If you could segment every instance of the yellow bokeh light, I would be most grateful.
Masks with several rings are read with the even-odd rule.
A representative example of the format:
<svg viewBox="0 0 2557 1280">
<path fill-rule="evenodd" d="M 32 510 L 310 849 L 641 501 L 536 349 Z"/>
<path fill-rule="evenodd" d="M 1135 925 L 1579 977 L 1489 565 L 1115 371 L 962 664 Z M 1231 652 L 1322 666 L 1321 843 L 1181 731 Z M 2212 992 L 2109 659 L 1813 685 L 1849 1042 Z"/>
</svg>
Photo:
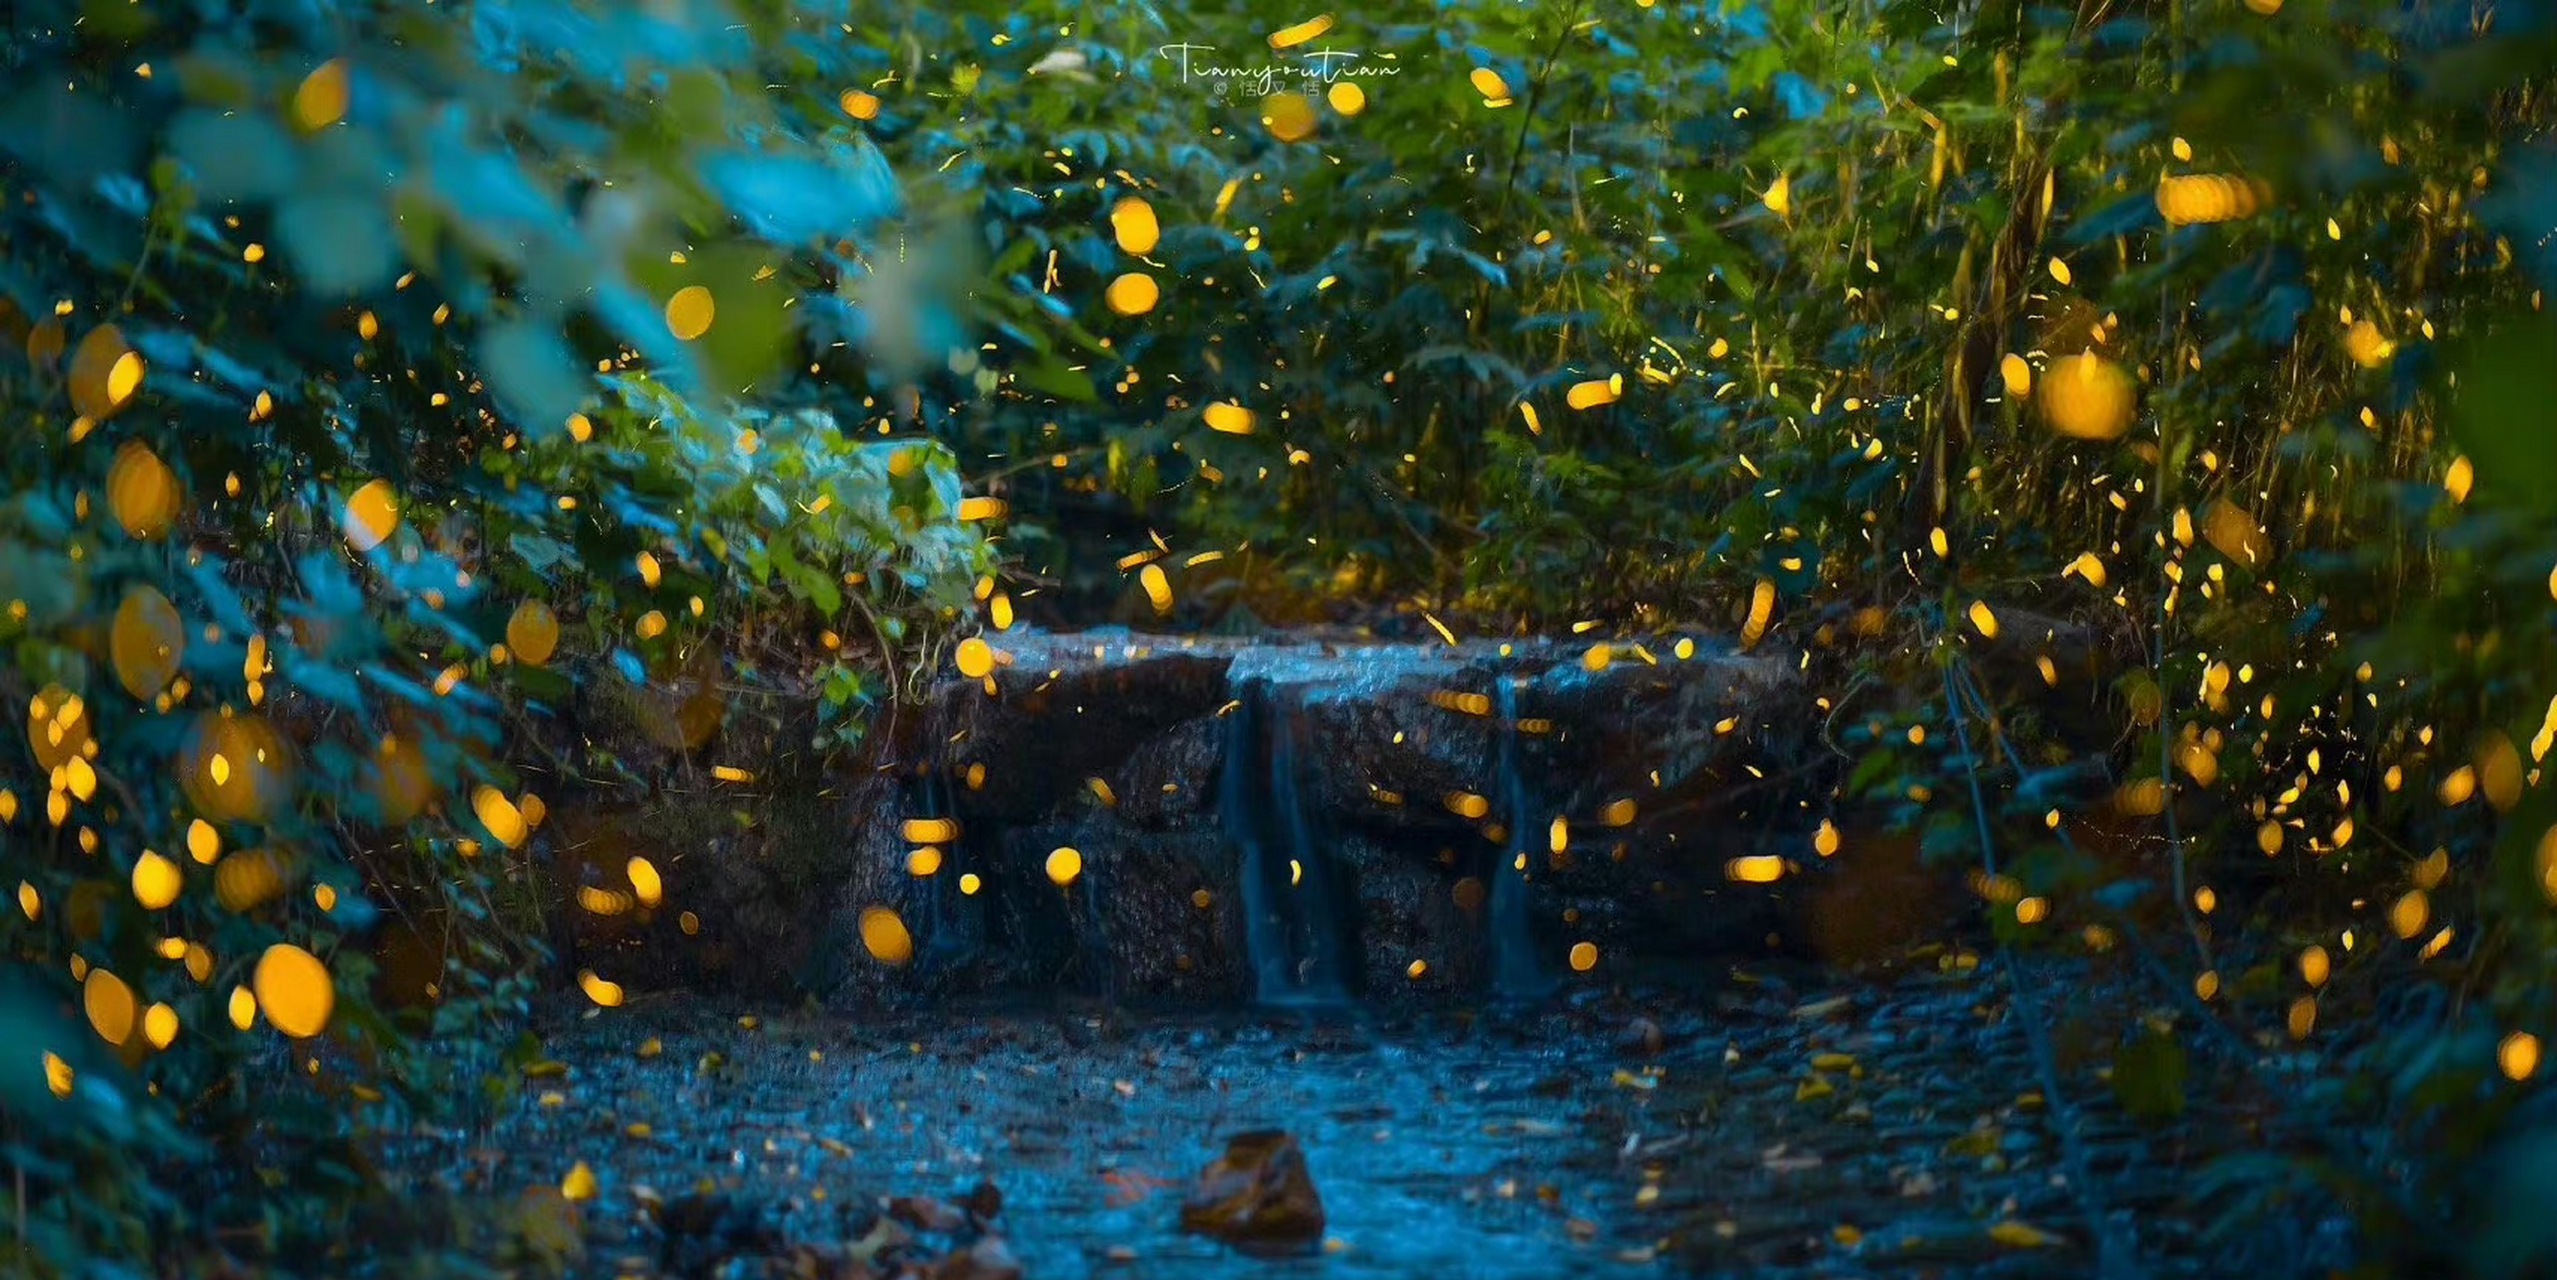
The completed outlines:
<svg viewBox="0 0 2557 1280">
<path fill-rule="evenodd" d="M 401 521 L 400 501 L 388 480 L 376 479 L 361 486 L 348 498 L 342 521 L 344 535 L 358 552 L 369 552 L 389 538 Z"/>
<path fill-rule="evenodd" d="M 179 671 L 186 640 L 183 621 L 167 597 L 146 583 L 128 589 L 113 618 L 109 634 L 110 658 L 120 684 L 137 700 L 150 701 L 164 689 Z"/>
<path fill-rule="evenodd" d="M 480 822 L 490 835 L 509 848 L 519 847 L 526 838 L 529 828 L 517 806 L 495 787 L 482 785 L 473 792 L 473 809 Z"/>
<path fill-rule="evenodd" d="M 315 1037 L 325 1030 L 334 1008 L 335 994 L 333 979 L 323 962 L 306 950 L 289 943 L 278 943 L 266 949 L 251 975 L 258 1007 L 278 1030 L 296 1039 Z"/>
<path fill-rule="evenodd" d="M 2047 422 L 2060 434 L 2078 439 L 2102 441 L 2116 439 L 2129 430 L 2136 410 L 2137 388 L 2132 376 L 2123 368 L 2091 350 L 2054 361 L 2044 375 L 2041 391 L 2035 398 Z"/>
<path fill-rule="evenodd" d="M 1302 94 L 1291 92 L 1269 94 L 1261 103 L 1261 121 L 1275 139 L 1288 144 L 1309 138 L 1315 131 L 1317 116 L 1311 101 Z"/>
<path fill-rule="evenodd" d="M 2032 384 L 2032 372 L 2030 364 L 2020 355 L 2010 352 L 2002 357 L 2000 367 L 2001 378 L 2005 393 L 2010 399 L 2023 399 L 2029 396 Z"/>
<path fill-rule="evenodd" d="M 667 328 L 679 341 L 693 341 L 707 333 L 715 320 L 716 306 L 712 293 L 705 285 L 690 285 L 677 290 L 666 303 L 664 315 Z"/>
<path fill-rule="evenodd" d="M 1273 31 L 1268 37 L 1269 46 L 1274 50 L 1281 50 L 1311 41 L 1332 29 L 1335 20 L 1327 13 Z"/>
<path fill-rule="evenodd" d="M 513 661 L 535 666 L 545 665 L 555 651 L 559 635 L 559 623 L 552 610 L 540 600 L 528 599 L 521 602 L 509 617 L 505 630 L 507 646 Z"/>
<path fill-rule="evenodd" d="M 1225 434 L 1246 435 L 1254 432 L 1256 415 L 1250 410 L 1231 402 L 1212 402 L 1203 409 L 1203 419 L 1211 429 Z"/>
<path fill-rule="evenodd" d="M 142 1031 L 149 1044 L 155 1049 L 164 1049 L 173 1042 L 180 1028 L 179 1018 L 174 1009 L 165 1003 L 156 1003 L 144 1012 L 142 1023 Z"/>
<path fill-rule="evenodd" d="M 82 992 L 83 1008 L 93 1028 L 102 1039 L 111 1044 L 122 1045 L 132 1036 L 140 1010 L 134 992 L 122 979 L 102 968 L 88 970 Z"/>
<path fill-rule="evenodd" d="M 117 326 L 106 323 L 90 330 L 75 349 L 67 373 L 67 388 L 75 415 L 93 422 L 103 422 L 128 406 L 137 394 L 146 371 L 144 359 L 127 344 Z"/>
<path fill-rule="evenodd" d="M 858 918 L 858 928 L 865 947 L 875 959 L 893 966 L 902 966 L 911 960 L 913 952 L 912 938 L 905 924 L 895 911 L 883 906 L 873 906 L 863 909 Z"/>
<path fill-rule="evenodd" d="M 107 475 L 108 506 L 128 535 L 137 540 L 153 540 L 169 532 L 181 509 L 182 492 L 175 472 L 144 443 L 129 440 L 118 448 Z"/>
<path fill-rule="evenodd" d="M 2524 1080 L 2535 1074 L 2541 1059 L 2542 1050 L 2539 1038 L 2527 1032 L 2516 1031 L 2505 1036 L 2498 1046 L 2497 1055 L 2498 1067 L 2507 1078 L 2517 1081 Z"/>
<path fill-rule="evenodd" d="M 156 852 L 145 850 L 136 860 L 131 876 L 131 888 L 136 899 L 145 909 L 160 910 L 175 902 L 183 886 L 183 876 L 179 864 Z"/>
<path fill-rule="evenodd" d="M 663 883 L 660 874 L 650 861 L 643 856 L 632 856 L 626 864 L 626 874 L 633 887 L 636 898 L 642 905 L 653 908 L 661 903 L 663 895 Z"/>
<path fill-rule="evenodd" d="M 1071 847 L 1059 847 L 1048 855 L 1044 867 L 1047 876 L 1053 883 L 1062 886 L 1070 884 L 1080 875 L 1083 868 L 1083 860 L 1079 851 Z"/>
<path fill-rule="evenodd" d="M 625 993 L 620 984 L 601 978 L 591 970 L 582 970 L 578 976 L 579 985 L 584 994 L 597 1006 L 606 1008 L 619 1007 L 623 1002 Z"/>
<path fill-rule="evenodd" d="M 1104 301 L 1111 311 L 1122 316 L 1137 316 L 1151 311 L 1160 300 L 1160 287 L 1151 276 L 1142 272 L 1129 272 L 1116 277 L 1105 289 Z"/>
<path fill-rule="evenodd" d="M 331 59 L 310 72 L 298 85 L 292 99 L 291 112 L 294 122 L 305 131 L 314 131 L 339 122 L 347 113 L 351 100 L 351 75 L 344 59 Z"/>
<path fill-rule="evenodd" d="M 1130 196 L 1121 199 L 1112 206 L 1109 216 L 1115 240 L 1121 250 L 1132 255 L 1142 256 L 1151 252 L 1159 242 L 1160 226 L 1157 216 L 1150 203 L 1139 197 Z"/>
</svg>

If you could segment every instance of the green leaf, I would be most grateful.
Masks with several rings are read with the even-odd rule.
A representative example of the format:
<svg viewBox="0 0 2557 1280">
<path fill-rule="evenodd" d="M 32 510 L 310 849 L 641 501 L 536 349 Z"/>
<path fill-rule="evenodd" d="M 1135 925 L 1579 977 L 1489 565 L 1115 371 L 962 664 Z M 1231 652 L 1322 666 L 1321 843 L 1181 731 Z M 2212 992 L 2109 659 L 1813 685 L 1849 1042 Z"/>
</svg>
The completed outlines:
<svg viewBox="0 0 2557 1280">
<path fill-rule="evenodd" d="M 2452 434 L 2475 467 L 2477 499 L 2541 513 L 2557 512 L 2557 419 L 2550 416 L 2549 407 L 2557 404 L 2557 317 L 2522 315 L 2493 330 L 2460 352 L 2458 387 L 2452 410 Z"/>
<path fill-rule="evenodd" d="M 2169 1120 L 2181 1114 L 2186 1106 L 2186 1051 L 2170 1034 L 2148 1028 L 2115 1050 L 2110 1085 L 2127 1114 L 2146 1121 Z"/>
<path fill-rule="evenodd" d="M 528 568 L 544 574 L 570 556 L 569 548 L 564 544 L 546 535 L 519 531 L 510 537 L 509 546 Z"/>
<path fill-rule="evenodd" d="M 1063 362 L 1051 357 L 1029 363 L 1016 371 L 1016 380 L 1023 386 L 1059 399 L 1074 402 L 1091 402 L 1097 400 L 1097 391 L 1091 379 L 1084 372 L 1067 367 Z"/>
<path fill-rule="evenodd" d="M 276 222 L 280 244 L 311 290 L 324 294 L 350 294 L 369 290 L 387 282 L 397 264 L 397 247 L 380 203 L 357 195 L 324 192 L 291 197 L 278 206 Z"/>
<path fill-rule="evenodd" d="M 847 237 L 864 231 L 898 207 L 895 179 L 866 141 L 832 165 L 814 158 L 730 153 L 701 160 L 701 174 L 741 220 L 758 235 L 777 244 L 796 245 Z"/>
<path fill-rule="evenodd" d="M 585 400 L 591 383 L 556 326 L 524 317 L 494 325 L 482 342 L 480 364 L 491 388 L 514 422 L 539 439 L 565 435 L 566 420 Z"/>
<path fill-rule="evenodd" d="M 298 153 L 279 122 L 257 113 L 220 113 L 198 110 L 182 114 L 170 128 L 169 144 L 176 156 L 188 166 L 199 195 L 210 201 L 266 201 L 292 192 L 298 177 Z"/>
</svg>

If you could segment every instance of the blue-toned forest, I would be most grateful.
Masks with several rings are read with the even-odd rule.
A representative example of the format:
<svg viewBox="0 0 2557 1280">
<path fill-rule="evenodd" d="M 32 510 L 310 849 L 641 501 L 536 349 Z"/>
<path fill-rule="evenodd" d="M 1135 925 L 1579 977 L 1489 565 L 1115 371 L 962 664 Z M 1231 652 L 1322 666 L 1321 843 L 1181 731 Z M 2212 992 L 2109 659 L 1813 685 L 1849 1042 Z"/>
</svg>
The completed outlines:
<svg viewBox="0 0 2557 1280">
<path fill-rule="evenodd" d="M 1066 1277 L 2480 1280 L 2556 1276 L 2557 987 L 2557 5 L 2416 0 L 1445 0 L 1326 11 L 1217 0 L 900 7 L 817 0 L 18 0 L 0 58 L 0 1275 L 38 1280 L 1049 1280 Z"/>
</svg>

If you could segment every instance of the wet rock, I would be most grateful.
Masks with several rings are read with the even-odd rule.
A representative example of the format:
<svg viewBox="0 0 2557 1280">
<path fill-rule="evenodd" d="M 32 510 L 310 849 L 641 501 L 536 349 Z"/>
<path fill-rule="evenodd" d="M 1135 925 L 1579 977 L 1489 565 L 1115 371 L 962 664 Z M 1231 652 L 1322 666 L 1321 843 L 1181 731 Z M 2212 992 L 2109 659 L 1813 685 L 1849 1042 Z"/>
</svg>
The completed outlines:
<svg viewBox="0 0 2557 1280">
<path fill-rule="evenodd" d="M 1911 835 L 1858 834 L 1798 886 L 1785 902 L 1785 933 L 1813 958 L 1842 967 L 1886 965 L 1906 956 L 1914 944 L 1935 936 L 1944 921 L 1965 908 L 1958 882 L 1923 863 L 1918 840 Z M 1806 834 L 1795 849 L 1809 844 Z"/>
<path fill-rule="evenodd" d="M 1664 1032 L 1659 1024 L 1648 1018 L 1636 1018 L 1621 1031 L 1616 1042 L 1620 1051 L 1631 1055 L 1648 1056 L 1657 1054 L 1662 1050 L 1665 1040 Z"/>
<path fill-rule="evenodd" d="M 577 1206 L 553 1187 L 543 1185 L 527 1188 L 519 1199 L 503 1252 L 538 1274 L 558 1274 L 582 1259 L 585 1253 L 582 1216 Z"/>
<path fill-rule="evenodd" d="M 981 1227 L 991 1222 L 1000 1215 L 1003 1202 L 1002 1191 L 992 1181 L 981 1181 L 971 1191 L 961 1204 Z"/>
<path fill-rule="evenodd" d="M 941 1233 L 955 1232 L 967 1223 L 966 1214 L 959 1208 L 931 1196 L 900 1196 L 891 1200 L 888 1210 L 890 1216 L 919 1230 Z"/>
<path fill-rule="evenodd" d="M 1223 760 L 1224 738 L 1215 713 L 1185 721 L 1139 745 L 1117 769 L 1108 775 L 1120 820 L 1138 831 L 1175 831 L 1214 830 L 1216 823 L 1214 786 Z"/>
<path fill-rule="evenodd" d="M 1000 1236 L 986 1236 L 945 1256 L 931 1273 L 933 1280 L 1022 1280 L 1025 1271 Z"/>
<path fill-rule="evenodd" d="M 542 836 L 554 868 L 563 967 L 605 970 L 640 991 L 686 986 L 819 997 L 840 1008 L 1069 985 L 1092 995 L 1224 1000 L 1244 992 L 1251 971 L 1221 793 L 1235 721 L 1219 711 L 1249 694 L 1289 747 L 1286 787 L 1318 830 L 1324 899 L 1353 951 L 1334 962 L 1353 990 L 1427 996 L 1478 991 L 1490 977 L 1487 913 L 1460 891 L 1504 856 L 1510 779 L 1523 779 L 1530 906 L 1503 930 L 1515 955 L 1519 918 L 1547 972 L 1582 940 L 1615 960 L 1764 952 L 1773 933 L 1820 954 L 1871 949 L 1927 913 L 1889 910 L 1908 896 L 1862 889 L 1815 902 L 1822 876 L 1789 877 L 1777 886 L 1727 883 L 1722 867 L 1743 852 L 1804 856 L 1830 769 L 1803 677 L 1780 658 L 1705 651 L 1679 662 L 1664 645 L 1648 662 L 1621 645 L 1613 662 L 1588 671 L 1580 642 L 1387 643 L 1348 634 L 1166 640 L 1123 632 L 1015 632 L 994 641 L 1012 660 L 985 683 L 950 679 L 880 732 L 863 760 L 825 763 L 802 746 L 807 709 L 776 695 L 731 711 L 715 742 L 683 741 L 695 763 L 713 755 L 754 775 L 749 818 L 739 817 L 743 792 L 711 787 L 603 808 L 562 795 Z M 912 871 L 902 823 L 924 816 L 958 821 L 932 875 Z M 903 964 L 868 954 L 857 922 L 878 906 L 894 911 L 914 943 Z M 1059 893 L 1040 870 L 1049 850 L 1068 843 L 1083 853 L 1085 879 Z M 415 989 L 440 972 L 441 958 L 415 946 L 383 966 Z M 661 905 L 636 903 L 627 863 L 645 855 L 666 886 Z M 1569 820 L 1566 847 L 1549 851 L 1544 829 L 1556 816 Z M 625 724 L 610 739 L 646 747 L 657 739 Z M 657 777 L 692 766 L 670 756 L 653 764 Z M 1460 812 L 1469 797 L 1489 798 L 1497 812 Z M 1500 682 L 1520 681 L 1504 722 Z"/>
<path fill-rule="evenodd" d="M 841 1245 L 803 1243 L 791 1246 L 783 1255 L 770 1261 L 766 1270 L 796 1280 L 871 1280 L 866 1266 L 852 1259 Z"/>
<path fill-rule="evenodd" d="M 785 1244 L 762 1203 L 719 1195 L 693 1194 L 658 1206 L 654 1216 L 661 1233 L 660 1262 L 662 1269 L 679 1276 L 692 1277 L 717 1275 L 734 1262 L 763 1257 L 781 1251 Z"/>
<path fill-rule="evenodd" d="M 873 1264 L 891 1258 L 905 1251 L 913 1242 L 913 1234 L 894 1219 L 883 1214 L 876 1217 L 848 1248 L 848 1258 L 868 1270 Z"/>
<path fill-rule="evenodd" d="M 955 793 L 962 821 L 988 825 L 1034 822 L 1095 777 L 1115 772 L 1141 745 L 1181 723 L 1210 715 L 1225 701 L 1227 657 L 1093 641 L 1066 650 L 1086 654 L 1097 643 L 1112 657 L 1073 665 L 1051 665 L 1031 653 L 997 676 L 999 696 L 987 697 L 981 685 L 956 681 L 936 689 L 924 745 L 928 762 L 963 775 L 971 764 L 986 765 L 984 784 Z"/>
<path fill-rule="evenodd" d="M 1464 846 L 1448 841 L 1445 859 L 1424 858 L 1399 850 L 1389 841 L 1371 834 L 1342 837 L 1334 845 L 1358 905 L 1356 927 L 1366 991 L 1371 995 L 1475 990 L 1488 978 L 1488 914 L 1479 900 L 1464 906 L 1456 887 L 1470 867 L 1461 860 Z M 1422 961 L 1422 973 L 1413 975 L 1410 965 Z M 1481 839 L 1466 832 L 1464 837 L 1480 846 Z"/>
<path fill-rule="evenodd" d="M 538 836 L 548 850 L 559 925 L 553 940 L 569 972 L 586 967 L 612 974 L 635 993 L 673 988 L 788 995 L 823 987 L 842 958 L 828 930 L 829 895 L 807 892 L 809 886 L 840 885 L 857 878 L 873 853 L 859 834 L 875 829 L 892 783 L 860 775 L 838 783 L 779 778 L 752 802 L 751 821 L 741 820 L 739 801 L 708 788 L 631 803 L 561 802 Z M 642 900 L 632 878 L 632 859 L 646 858 L 661 896 L 654 905 Z M 756 772 L 763 763 L 749 758 L 738 766 Z"/>
<path fill-rule="evenodd" d="M 1445 798 L 1457 792 L 1491 792 L 1496 730 L 1490 717 L 1447 710 L 1429 701 L 1429 694 L 1453 687 L 1490 685 L 1489 672 L 1466 672 L 1453 678 L 1425 675 L 1393 684 L 1362 698 L 1320 696 L 1324 689 L 1298 690 L 1287 702 L 1306 741 L 1305 758 L 1325 762 L 1306 786 L 1324 810 L 1360 826 L 1388 830 L 1415 830 L 1452 836 L 1466 833 L 1469 825 L 1444 807 Z"/>
<path fill-rule="evenodd" d="M 1325 1222 L 1324 1208 L 1297 1140 L 1285 1131 L 1265 1130 L 1230 1136 L 1225 1153 L 1206 1168 L 1182 1205 L 1181 1222 L 1185 1230 L 1211 1236 L 1248 1250 L 1287 1250 L 1309 1247 L 1320 1238 Z"/>
</svg>

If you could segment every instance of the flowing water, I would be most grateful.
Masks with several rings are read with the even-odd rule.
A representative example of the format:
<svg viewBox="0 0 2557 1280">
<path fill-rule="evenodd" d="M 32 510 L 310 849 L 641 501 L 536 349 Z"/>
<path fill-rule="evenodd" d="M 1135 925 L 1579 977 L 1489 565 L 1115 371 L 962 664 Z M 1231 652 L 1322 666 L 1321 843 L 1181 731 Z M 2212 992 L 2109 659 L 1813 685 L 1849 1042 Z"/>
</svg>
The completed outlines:
<svg viewBox="0 0 2557 1280">
<path fill-rule="evenodd" d="M 1504 678 L 1495 682 L 1495 708 L 1498 719 L 1497 796 L 1507 839 L 1489 882 L 1490 918 L 1489 945 L 1493 993 L 1508 1000 L 1530 1000 L 1549 993 L 1554 987 L 1536 952 L 1529 870 L 1534 833 L 1545 829 L 1532 803 L 1522 761 L 1516 681 Z"/>
<path fill-rule="evenodd" d="M 2208 1240 L 2184 1195 L 2214 1154 L 2297 1141 L 2265 1110 L 2204 1101 L 2174 1125 L 2141 1127 L 2122 1115 L 2091 1063 L 2061 1073 L 2087 1155 L 2083 1170 L 2064 1168 L 2056 1112 L 2043 1095 L 2002 979 L 1986 964 L 1872 982 L 1758 971 L 1714 991 L 1620 995 L 1586 990 L 1522 1016 L 1359 1007 L 1279 1014 L 972 1003 L 895 1016 L 780 1013 L 677 995 L 550 1020 L 541 1051 L 563 1069 L 519 1092 L 484 1130 L 403 1134 L 382 1161 L 419 1174 L 418 1189 L 513 1197 L 526 1187 L 556 1187 L 578 1161 L 598 1176 L 578 1278 L 797 1275 L 786 1268 L 668 1270 L 645 1201 L 709 1193 L 748 1207 L 786 1245 L 855 1240 L 884 1195 L 957 1198 L 990 1181 L 1003 1197 L 995 1225 L 1031 1278 L 1496 1280 L 1703 1275 L 1758 1280 L 2069 1280 L 2094 1274 L 2086 1211 L 2137 1222 L 2137 1251 L 2153 1280 L 2319 1275 L 2311 1239 Z M 1180 1230 L 1180 1201 L 1229 1136 L 1268 1128 L 1296 1137 L 1326 1213 L 1320 1242 L 1292 1257 L 1255 1257 Z M 2093 999 L 2135 1003 L 2142 991 L 2051 961 L 2038 981 L 2072 980 Z M 2313 1230 L 2323 1210 L 2277 1216 Z"/>
<path fill-rule="evenodd" d="M 1241 686 L 1229 715 L 1219 801 L 1223 828 L 1237 861 L 1255 1000 L 1265 1005 L 1329 1005 L 1346 999 L 1350 987 L 1337 868 L 1304 797 L 1296 737 L 1284 703 L 1262 682 Z"/>
<path fill-rule="evenodd" d="M 956 890 L 961 875 L 971 870 L 963 832 L 934 845 L 941 859 L 938 872 L 918 879 L 925 926 L 921 934 L 924 946 L 918 962 L 937 973 L 963 965 L 975 954 L 980 943 L 980 905 Z M 926 820 L 956 819 L 947 777 L 941 770 L 925 770 L 913 784 L 910 817 Z"/>
<path fill-rule="evenodd" d="M 641 1201 L 707 1190 L 757 1204 L 791 1241 L 858 1235 L 840 1216 L 882 1194 L 960 1197 L 982 1179 L 1002 1189 L 1001 1230 L 1030 1277 L 1287 1277 L 1545 1280 L 1578 1275 L 1661 1275 L 1653 1247 L 1662 1224 L 1628 1222 L 1644 1174 L 1620 1156 L 1629 1134 L 1664 1134 L 1678 1118 L 1649 1091 L 1613 1083 L 1602 1022 L 1557 1016 L 1496 1027 L 1459 1017 L 1184 1015 L 1166 1018 L 983 1006 L 885 1021 L 770 1015 L 750 1031 L 673 1000 L 568 1024 L 545 1047 L 573 1067 L 554 1086 L 565 1101 L 513 1110 L 478 1158 L 522 1152 L 472 1174 L 492 1188 L 555 1182 L 582 1159 L 602 1178 L 583 1276 L 663 1275 Z M 1235 1132 L 1283 1128 L 1301 1143 L 1328 1219 L 1320 1242 L 1291 1257 L 1252 1256 L 1178 1229 L 1178 1207 L 1193 1178 Z M 642 1059 L 630 1047 L 645 1034 L 663 1051 Z"/>
</svg>

